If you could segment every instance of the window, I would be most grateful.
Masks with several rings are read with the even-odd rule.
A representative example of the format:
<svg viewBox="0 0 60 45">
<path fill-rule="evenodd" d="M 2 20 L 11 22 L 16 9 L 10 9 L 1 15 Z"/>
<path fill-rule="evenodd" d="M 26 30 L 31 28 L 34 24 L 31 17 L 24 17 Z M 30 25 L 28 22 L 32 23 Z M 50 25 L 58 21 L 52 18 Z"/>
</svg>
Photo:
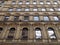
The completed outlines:
<svg viewBox="0 0 60 45">
<path fill-rule="evenodd" d="M 35 31 L 36 39 L 41 39 L 42 35 L 41 34 L 41 29 L 40 28 L 36 28 Z"/>
<path fill-rule="evenodd" d="M 8 11 L 13 11 L 13 8 L 9 8 Z"/>
<path fill-rule="evenodd" d="M 14 28 L 10 28 L 9 33 L 14 33 L 15 32 L 15 28 L 13 27 Z"/>
<path fill-rule="evenodd" d="M 40 1 L 40 4 L 44 4 L 43 1 Z"/>
<path fill-rule="evenodd" d="M 21 11 L 21 8 L 17 8 L 16 11 Z"/>
<path fill-rule="evenodd" d="M 46 11 L 46 9 L 44 8 L 40 9 L 43 11 Z"/>
<path fill-rule="evenodd" d="M 8 21 L 9 17 L 10 16 L 5 16 L 4 21 Z"/>
<path fill-rule="evenodd" d="M 47 1 L 46 4 L 51 4 L 50 1 Z"/>
<path fill-rule="evenodd" d="M 29 16 L 24 16 L 24 21 L 28 21 L 29 20 Z"/>
<path fill-rule="evenodd" d="M 37 8 L 33 8 L 33 11 L 37 11 L 38 9 Z"/>
<path fill-rule="evenodd" d="M 54 11 L 54 9 L 52 8 L 48 9 L 51 11 Z"/>
<path fill-rule="evenodd" d="M 22 38 L 20 39 L 24 40 L 27 40 L 28 38 L 28 28 L 23 28 L 22 33 Z"/>
<path fill-rule="evenodd" d="M 29 11 L 31 9 L 27 8 L 26 7 L 25 11 Z"/>
<path fill-rule="evenodd" d="M 53 4 L 58 4 L 57 1 L 53 1 Z"/>
<path fill-rule="evenodd" d="M 31 2 L 27 1 L 26 0 L 26 4 L 29 4 Z"/>
<path fill-rule="evenodd" d="M 3 28 L 0 27 L 0 34 L 2 32 Z"/>
<path fill-rule="evenodd" d="M 34 16 L 34 21 L 39 21 L 39 16 Z"/>
<path fill-rule="evenodd" d="M 14 16 L 14 21 L 18 21 L 19 16 Z"/>
<path fill-rule="evenodd" d="M 36 4 L 36 1 L 33 1 L 33 4 Z"/>
<path fill-rule="evenodd" d="M 60 8 L 57 8 L 58 11 L 60 11 Z"/>
<path fill-rule="evenodd" d="M 22 1 L 19 1 L 18 4 L 22 4 Z"/>
<path fill-rule="evenodd" d="M 16 2 L 14 1 L 12 1 L 12 4 L 16 4 Z"/>
<path fill-rule="evenodd" d="M 48 30 L 48 34 L 50 39 L 56 39 L 56 36 L 53 30 L 55 30 L 53 28 L 49 27 Z"/>
<path fill-rule="evenodd" d="M 49 20 L 48 16 L 44 16 L 44 21 L 49 21 Z"/>
<path fill-rule="evenodd" d="M 55 16 L 53 17 L 55 21 L 58 21 L 59 20 L 57 16 Z"/>
<path fill-rule="evenodd" d="M 10 31 L 15 31 L 15 30 L 14 26 L 13 28 L 10 28 Z"/>
</svg>

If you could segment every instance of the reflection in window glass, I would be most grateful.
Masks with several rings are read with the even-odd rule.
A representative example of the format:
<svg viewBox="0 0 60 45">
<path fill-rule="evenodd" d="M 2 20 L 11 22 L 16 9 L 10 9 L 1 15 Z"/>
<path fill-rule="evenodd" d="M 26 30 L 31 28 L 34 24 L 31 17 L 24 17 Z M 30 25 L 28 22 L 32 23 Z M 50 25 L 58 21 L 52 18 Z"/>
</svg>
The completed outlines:
<svg viewBox="0 0 60 45">
<path fill-rule="evenodd" d="M 22 4 L 22 0 L 21 2 L 20 0 L 18 4 Z"/>
<path fill-rule="evenodd" d="M 25 11 L 29 11 L 31 9 L 27 8 L 26 7 Z"/>
<path fill-rule="evenodd" d="M 42 37 L 41 33 L 41 29 L 39 28 L 37 28 L 35 29 L 36 39 L 41 39 L 41 35 Z"/>
<path fill-rule="evenodd" d="M 55 34 L 53 30 L 55 29 L 51 28 L 48 28 L 48 34 L 51 40 L 52 39 L 56 39 L 56 38 Z"/>
<path fill-rule="evenodd" d="M 55 16 L 53 17 L 55 21 L 58 21 L 59 20 L 58 17 Z"/>
<path fill-rule="evenodd" d="M 29 1 L 26 1 L 26 4 L 29 4 Z"/>
<path fill-rule="evenodd" d="M 34 21 L 39 21 L 39 16 L 34 16 Z"/>
<path fill-rule="evenodd" d="M 46 16 L 44 16 L 44 21 L 49 21 L 49 18 Z"/>
<path fill-rule="evenodd" d="M 40 4 L 44 4 L 43 1 L 40 1 Z"/>
<path fill-rule="evenodd" d="M 33 4 L 36 4 L 36 1 L 33 1 Z"/>
<path fill-rule="evenodd" d="M 51 4 L 50 1 L 47 1 L 46 4 Z"/>
<path fill-rule="evenodd" d="M 14 2 L 13 0 L 12 4 L 16 4 L 15 0 Z"/>
<path fill-rule="evenodd" d="M 37 11 L 37 8 L 34 8 L 33 11 Z"/>
</svg>

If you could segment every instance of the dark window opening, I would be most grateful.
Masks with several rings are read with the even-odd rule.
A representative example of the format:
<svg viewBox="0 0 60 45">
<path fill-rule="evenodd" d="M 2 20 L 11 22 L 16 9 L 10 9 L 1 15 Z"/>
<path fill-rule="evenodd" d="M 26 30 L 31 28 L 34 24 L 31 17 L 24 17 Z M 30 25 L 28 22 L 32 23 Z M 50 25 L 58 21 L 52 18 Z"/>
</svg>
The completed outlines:
<svg viewBox="0 0 60 45">
<path fill-rule="evenodd" d="M 29 16 L 24 16 L 24 21 L 28 21 L 29 20 Z"/>
<path fill-rule="evenodd" d="M 0 34 L 2 32 L 3 28 L 0 27 Z"/>
<path fill-rule="evenodd" d="M 19 16 L 14 16 L 14 21 L 18 21 Z"/>
<path fill-rule="evenodd" d="M 8 35 L 7 40 L 13 40 L 13 36 L 9 36 Z"/>
<path fill-rule="evenodd" d="M 10 31 L 8 32 L 13 33 L 15 32 L 15 28 L 10 28 Z"/>
<path fill-rule="evenodd" d="M 28 38 L 28 29 L 27 28 L 23 28 L 22 33 L 22 40 L 27 40 Z"/>
</svg>

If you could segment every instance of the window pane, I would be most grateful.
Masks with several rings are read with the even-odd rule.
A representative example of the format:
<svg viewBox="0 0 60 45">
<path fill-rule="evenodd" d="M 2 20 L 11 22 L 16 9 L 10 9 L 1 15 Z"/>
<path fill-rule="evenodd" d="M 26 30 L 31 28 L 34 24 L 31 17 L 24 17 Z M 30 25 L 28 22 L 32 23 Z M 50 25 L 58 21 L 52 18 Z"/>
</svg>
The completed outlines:
<svg viewBox="0 0 60 45">
<path fill-rule="evenodd" d="M 54 11 L 54 9 L 52 8 L 50 8 L 50 11 Z"/>
<path fill-rule="evenodd" d="M 43 1 L 40 1 L 40 4 L 44 4 Z"/>
<path fill-rule="evenodd" d="M 49 18 L 46 16 L 44 16 L 44 21 L 49 21 Z"/>
<path fill-rule="evenodd" d="M 7 21 L 9 18 L 9 16 L 5 16 L 4 21 Z"/>
<path fill-rule="evenodd" d="M 33 1 L 33 4 L 36 4 L 36 1 Z"/>
<path fill-rule="evenodd" d="M 57 4 L 57 1 L 54 1 L 53 4 Z"/>
<path fill-rule="evenodd" d="M 33 11 L 37 11 L 37 8 L 34 8 Z"/>
<path fill-rule="evenodd" d="M 16 11 L 21 11 L 21 8 L 17 8 Z"/>
<path fill-rule="evenodd" d="M 36 34 L 36 39 L 42 38 L 41 37 L 41 31 L 39 30 L 35 32 Z"/>
<path fill-rule="evenodd" d="M 29 1 L 26 1 L 26 4 L 29 4 Z"/>
<path fill-rule="evenodd" d="M 49 0 L 48 2 L 47 0 L 46 4 L 50 4 Z"/>
<path fill-rule="evenodd" d="M 27 8 L 26 7 L 25 11 L 29 11 L 31 9 Z"/>
<path fill-rule="evenodd" d="M 14 2 L 13 0 L 12 4 L 16 4 L 15 0 Z"/>
<path fill-rule="evenodd" d="M 48 28 L 48 32 L 49 38 L 54 39 L 56 39 L 55 32 L 54 34 L 53 28 Z"/>
<path fill-rule="evenodd" d="M 9 8 L 8 11 L 13 11 L 13 8 Z"/>
<path fill-rule="evenodd" d="M 24 16 L 24 21 L 28 21 L 29 20 L 29 16 Z"/>
<path fill-rule="evenodd" d="M 40 9 L 43 11 L 46 11 L 46 9 L 44 8 Z"/>
<path fill-rule="evenodd" d="M 20 0 L 18 4 L 22 4 L 22 0 L 21 2 Z"/>
<path fill-rule="evenodd" d="M 34 16 L 34 21 L 39 21 L 39 16 Z"/>
<path fill-rule="evenodd" d="M 54 16 L 56 17 L 53 17 L 55 21 L 58 21 L 59 20 L 58 17 Z"/>
</svg>

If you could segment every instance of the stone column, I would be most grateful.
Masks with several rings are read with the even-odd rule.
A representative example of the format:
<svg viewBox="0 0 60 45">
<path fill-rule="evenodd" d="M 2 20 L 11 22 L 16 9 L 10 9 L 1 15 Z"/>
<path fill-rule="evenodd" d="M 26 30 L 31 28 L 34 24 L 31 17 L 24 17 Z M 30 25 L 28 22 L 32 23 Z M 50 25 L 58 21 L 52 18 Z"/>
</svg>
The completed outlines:
<svg viewBox="0 0 60 45">
<path fill-rule="evenodd" d="M 42 30 L 42 36 L 44 40 L 48 39 L 47 35 L 47 31 L 46 26 L 43 25 Z"/>
<path fill-rule="evenodd" d="M 15 39 L 19 39 L 20 37 L 21 32 L 20 31 L 20 26 L 18 25 L 15 32 Z"/>
<path fill-rule="evenodd" d="M 50 20 L 53 21 L 54 21 L 53 16 L 49 16 Z"/>
<path fill-rule="evenodd" d="M 31 24 L 29 32 L 29 39 L 34 39 L 35 35 L 34 33 L 35 31 L 33 26 L 31 25 L 33 24 Z"/>
<path fill-rule="evenodd" d="M 54 29 L 56 36 L 58 40 L 60 39 L 60 35 L 58 30 L 59 30 L 56 25 L 55 25 Z"/>
<path fill-rule="evenodd" d="M 9 31 L 7 26 L 6 26 L 3 31 L 3 33 L 1 37 L 2 37 L 2 39 L 6 38 L 6 36 L 7 36 Z"/>
<path fill-rule="evenodd" d="M 39 16 L 41 21 L 43 21 L 44 20 L 43 16 Z"/>
<path fill-rule="evenodd" d="M 14 20 L 14 16 L 9 16 L 11 17 L 7 20 L 12 21 Z"/>
<path fill-rule="evenodd" d="M 4 16 L 0 16 L 0 21 L 3 21 L 4 20 Z"/>
<path fill-rule="evenodd" d="M 29 17 L 30 21 L 33 21 L 33 16 L 31 16 Z"/>
<path fill-rule="evenodd" d="M 19 16 L 19 22 L 21 20 L 22 21 L 23 20 L 23 16 Z"/>
</svg>

